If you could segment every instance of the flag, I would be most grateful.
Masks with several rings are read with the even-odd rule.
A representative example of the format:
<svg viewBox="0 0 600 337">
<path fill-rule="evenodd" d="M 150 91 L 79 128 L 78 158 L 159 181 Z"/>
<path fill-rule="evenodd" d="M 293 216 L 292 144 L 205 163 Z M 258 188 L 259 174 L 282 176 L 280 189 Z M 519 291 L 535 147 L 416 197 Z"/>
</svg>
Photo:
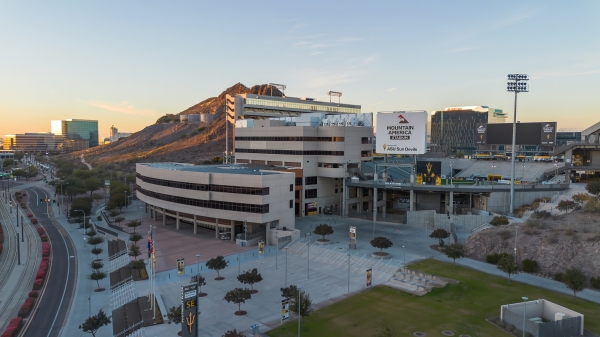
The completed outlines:
<svg viewBox="0 0 600 337">
<path fill-rule="evenodd" d="M 149 237 L 148 238 L 148 258 L 150 258 L 152 253 L 153 253 L 154 247 L 153 241 L 151 236 Z"/>
</svg>

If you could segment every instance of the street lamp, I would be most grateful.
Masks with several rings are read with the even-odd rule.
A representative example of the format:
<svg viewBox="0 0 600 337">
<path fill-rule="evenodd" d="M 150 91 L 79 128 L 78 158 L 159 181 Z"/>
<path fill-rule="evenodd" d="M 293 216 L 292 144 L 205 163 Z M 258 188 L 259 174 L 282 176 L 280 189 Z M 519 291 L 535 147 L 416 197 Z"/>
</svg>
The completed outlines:
<svg viewBox="0 0 600 337">
<path fill-rule="evenodd" d="M 347 258 L 348 256 L 348 292 L 349 294 L 350 286 L 350 259 L 351 255 L 350 253 L 350 249 L 348 249 Z"/>
<path fill-rule="evenodd" d="M 491 165 L 492 171 L 492 188 L 493 190 L 493 186 L 495 178 L 495 173 L 494 171 L 496 170 L 494 170 L 496 166 L 497 165 Z"/>
<path fill-rule="evenodd" d="M 201 255 L 200 254 L 196 254 L 197 260 L 197 276 L 199 276 L 199 259 Z"/>
<path fill-rule="evenodd" d="M 86 247 L 86 241 L 85 239 L 86 229 L 85 212 L 82 210 L 73 210 L 73 212 L 81 212 L 83 213 L 84 225 L 84 247 Z"/>
<path fill-rule="evenodd" d="M 453 164 L 454 163 L 450 162 L 450 181 L 451 179 L 450 185 L 454 184 L 453 183 L 452 178 L 453 180 Z"/>
<path fill-rule="evenodd" d="M 275 249 L 276 257 L 276 269 L 278 269 L 278 230 L 276 230 L 276 251 Z"/>
<path fill-rule="evenodd" d="M 288 287 L 287 286 L 287 259 L 288 251 L 288 247 L 285 247 L 286 258 L 285 269 L 285 279 L 284 288 Z"/>
<path fill-rule="evenodd" d="M 523 92 L 528 92 L 529 90 L 527 82 L 524 82 L 529 80 L 529 76 L 525 74 L 508 74 L 507 92 L 515 92 L 514 106 L 513 127 L 512 147 L 511 166 L 511 172 L 510 205 L 510 214 L 513 214 L 514 210 L 514 198 L 515 194 L 514 187 L 515 163 L 516 153 L 516 127 L 517 97 L 518 93 Z"/>
<path fill-rule="evenodd" d="M 301 323 L 301 294 L 302 286 L 297 286 L 298 292 L 298 305 L 297 309 L 298 311 L 298 337 L 300 337 L 301 331 L 300 333 Z"/>
<path fill-rule="evenodd" d="M 307 279 L 310 279 L 309 273 L 310 269 L 310 233 L 309 231 L 309 235 L 307 243 Z"/>
<path fill-rule="evenodd" d="M 403 255 L 404 263 L 404 268 L 406 265 L 406 256 L 405 251 L 405 247 L 403 244 L 402 249 L 403 247 L 403 253 L 404 257 Z"/>
<path fill-rule="evenodd" d="M 526 301 L 529 299 L 526 297 L 522 297 L 522 299 L 524 303 L 523 320 L 523 329 L 522 331 L 523 337 L 525 337 L 526 318 Z"/>
</svg>

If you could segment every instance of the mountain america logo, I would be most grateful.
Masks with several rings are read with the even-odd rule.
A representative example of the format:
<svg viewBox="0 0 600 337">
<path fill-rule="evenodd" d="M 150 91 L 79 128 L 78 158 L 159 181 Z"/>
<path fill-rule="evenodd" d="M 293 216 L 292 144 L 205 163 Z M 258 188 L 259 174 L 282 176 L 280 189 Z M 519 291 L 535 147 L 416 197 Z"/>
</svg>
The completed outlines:
<svg viewBox="0 0 600 337">
<path fill-rule="evenodd" d="M 549 123 L 547 124 L 543 127 L 543 132 L 546 133 L 552 133 L 553 131 L 553 126 Z"/>
<path fill-rule="evenodd" d="M 486 131 L 486 129 L 484 125 L 479 125 L 477 129 L 477 132 L 480 133 L 485 133 Z"/>
<path fill-rule="evenodd" d="M 402 115 L 399 114 L 398 116 L 399 122 L 399 124 L 405 123 L 409 123 L 406 118 Z"/>
</svg>

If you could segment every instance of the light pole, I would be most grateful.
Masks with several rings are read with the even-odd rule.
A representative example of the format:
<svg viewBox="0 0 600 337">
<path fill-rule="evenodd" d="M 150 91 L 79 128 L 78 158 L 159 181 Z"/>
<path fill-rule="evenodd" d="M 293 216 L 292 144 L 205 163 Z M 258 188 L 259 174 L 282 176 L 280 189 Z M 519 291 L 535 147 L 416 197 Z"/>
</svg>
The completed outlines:
<svg viewBox="0 0 600 337">
<path fill-rule="evenodd" d="M 309 235 L 307 245 L 307 279 L 310 279 L 309 273 L 310 269 L 310 233 L 308 233 Z"/>
<path fill-rule="evenodd" d="M 514 106 L 513 127 L 512 147 L 511 166 L 511 176 L 510 201 L 510 214 L 513 214 L 514 210 L 514 198 L 515 194 L 514 187 L 515 164 L 516 150 L 516 125 L 517 101 L 517 97 L 518 93 L 523 92 L 528 92 L 528 87 L 527 82 L 522 82 L 530 80 L 527 74 L 508 74 L 507 92 L 515 92 Z"/>
<path fill-rule="evenodd" d="M 298 337 L 300 337 L 301 331 L 300 333 L 301 325 L 301 294 L 302 286 L 299 286 L 297 287 L 298 291 L 298 308 L 297 306 L 298 314 Z"/>
<path fill-rule="evenodd" d="M 199 275 L 199 259 L 201 255 L 200 254 L 196 254 L 197 260 L 197 275 Z"/>
<path fill-rule="evenodd" d="M 86 230 L 85 213 L 83 210 L 73 210 L 73 212 L 81 212 L 83 213 L 84 223 L 84 247 L 86 247 L 86 242 L 85 238 Z"/>
<path fill-rule="evenodd" d="M 351 257 L 350 253 L 350 249 L 348 249 L 347 258 L 348 256 L 348 292 L 349 294 L 350 286 L 350 257 Z"/>
<path fill-rule="evenodd" d="M 515 266 L 517 263 L 517 245 L 518 231 L 519 227 L 517 224 L 515 227 L 515 239 L 514 254 Z"/>
<path fill-rule="evenodd" d="M 404 264 L 404 268 L 406 265 L 406 256 L 405 251 L 405 247 L 404 245 L 402 246 L 403 250 L 403 254 Z"/>
<path fill-rule="evenodd" d="M 275 249 L 276 257 L 276 269 L 278 269 L 278 232 L 276 229 L 276 251 Z"/>
<path fill-rule="evenodd" d="M 495 170 L 494 170 L 496 166 L 497 165 L 491 165 L 492 171 L 492 190 L 493 188 L 495 177 Z"/>
<path fill-rule="evenodd" d="M 288 251 L 288 247 L 285 247 L 286 258 L 285 269 L 285 279 L 284 288 L 288 287 L 287 286 L 287 259 Z"/>
<path fill-rule="evenodd" d="M 523 327 L 522 334 L 523 332 L 523 337 L 525 337 L 526 318 L 526 301 L 529 299 L 526 297 L 522 297 L 522 299 L 524 303 L 523 320 Z"/>
<path fill-rule="evenodd" d="M 453 183 L 453 164 L 454 163 L 450 162 L 450 185 L 454 184 Z"/>
</svg>

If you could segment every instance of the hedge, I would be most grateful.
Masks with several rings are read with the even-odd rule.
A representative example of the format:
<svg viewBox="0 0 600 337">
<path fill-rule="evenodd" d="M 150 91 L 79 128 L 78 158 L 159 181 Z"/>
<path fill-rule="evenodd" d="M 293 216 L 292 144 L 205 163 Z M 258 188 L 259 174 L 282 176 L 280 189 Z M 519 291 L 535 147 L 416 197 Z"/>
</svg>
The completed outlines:
<svg viewBox="0 0 600 337">
<path fill-rule="evenodd" d="M 38 291 L 31 291 L 30 293 L 29 291 L 28 297 L 37 298 L 39 295 Z"/>
<path fill-rule="evenodd" d="M 39 279 L 36 279 L 33 284 L 33 290 L 40 290 L 42 288 L 43 280 Z"/>
<path fill-rule="evenodd" d="M 38 230 L 37 231 L 40 236 L 46 233 L 44 229 L 40 227 L 36 229 Z"/>
<path fill-rule="evenodd" d="M 33 216 L 30 212 L 29 214 L 28 212 L 27 217 L 31 218 Z"/>
<path fill-rule="evenodd" d="M 22 323 L 23 319 L 19 317 L 11 319 L 6 329 L 2 335 L 0 337 L 16 337 L 22 326 Z"/>
<path fill-rule="evenodd" d="M 0 256 L 3 250 L 3 246 L 4 245 L 0 244 Z"/>
<path fill-rule="evenodd" d="M 18 316 L 24 318 L 28 316 L 32 309 L 35 303 L 36 299 L 31 297 L 28 297 L 20 309 L 18 313 Z"/>
<path fill-rule="evenodd" d="M 36 218 L 32 218 L 31 221 L 32 224 L 38 224 L 38 220 Z"/>
<path fill-rule="evenodd" d="M 48 240 L 48 239 L 47 235 L 43 234 L 45 235 L 41 235 L 41 237 L 40 237 L 42 242 L 47 242 Z"/>
</svg>

